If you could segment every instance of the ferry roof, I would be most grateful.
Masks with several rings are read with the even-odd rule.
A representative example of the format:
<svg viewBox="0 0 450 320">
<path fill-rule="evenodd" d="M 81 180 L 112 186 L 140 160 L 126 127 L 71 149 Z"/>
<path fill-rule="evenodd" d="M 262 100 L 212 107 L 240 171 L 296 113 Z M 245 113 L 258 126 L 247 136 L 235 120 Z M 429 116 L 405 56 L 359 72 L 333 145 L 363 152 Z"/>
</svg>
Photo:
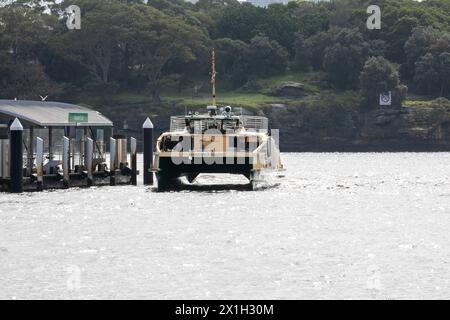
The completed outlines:
<svg viewBox="0 0 450 320">
<path fill-rule="evenodd" d="M 112 127 L 114 123 L 97 111 L 81 106 L 71 104 L 56 102 L 50 102 L 17 100 L 0 100 L 0 118 L 12 119 L 16 118 L 27 123 L 32 126 L 47 127 L 62 127 L 67 126 L 90 127 L 96 126 L 107 127 Z M 84 117 L 83 122 L 69 122 L 70 114 L 79 115 L 81 114 Z"/>
</svg>

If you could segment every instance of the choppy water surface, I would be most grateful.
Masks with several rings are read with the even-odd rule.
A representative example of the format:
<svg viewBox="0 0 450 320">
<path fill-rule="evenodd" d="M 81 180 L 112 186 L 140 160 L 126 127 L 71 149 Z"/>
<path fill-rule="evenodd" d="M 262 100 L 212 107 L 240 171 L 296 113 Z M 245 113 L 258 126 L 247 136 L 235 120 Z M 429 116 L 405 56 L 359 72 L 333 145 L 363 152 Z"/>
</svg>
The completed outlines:
<svg viewBox="0 0 450 320">
<path fill-rule="evenodd" d="M 168 193 L 156 193 L 145 187 L 110 187 L 16 195 L 0 194 L 0 299 L 46 298 L 120 298 L 249 299 L 354 298 L 400 299 L 409 298 L 450 298 L 450 153 L 401 154 L 284 154 L 284 161 L 288 170 L 281 186 L 263 191 L 243 191 L 239 188 L 205 190 L 201 188 Z M 213 184 L 221 179 L 205 176 L 198 182 Z M 226 177 L 228 183 L 242 183 L 246 180 Z"/>
</svg>

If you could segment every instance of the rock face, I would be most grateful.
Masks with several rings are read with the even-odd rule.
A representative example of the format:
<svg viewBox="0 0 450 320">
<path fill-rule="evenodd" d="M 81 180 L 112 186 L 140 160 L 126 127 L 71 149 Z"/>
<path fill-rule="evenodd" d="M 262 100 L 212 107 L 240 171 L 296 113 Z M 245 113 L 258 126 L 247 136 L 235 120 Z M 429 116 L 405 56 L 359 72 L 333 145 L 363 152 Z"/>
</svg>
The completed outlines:
<svg viewBox="0 0 450 320">
<path fill-rule="evenodd" d="M 444 100 L 433 104 L 396 108 L 380 108 L 369 111 L 341 110 L 332 113 L 317 109 L 312 115 L 311 110 L 301 105 L 272 104 L 262 108 L 245 110 L 244 114 L 254 114 L 268 117 L 271 129 L 280 129 L 280 145 L 283 152 L 324 151 L 329 152 L 344 151 L 450 151 L 450 102 Z M 155 124 L 155 138 L 161 133 L 168 129 L 170 116 L 184 114 L 184 108 L 180 106 L 164 106 L 158 107 L 146 105 L 122 105 L 100 111 L 109 116 L 119 126 L 126 119 L 129 127 L 126 133 L 131 136 L 140 137 L 142 123 L 149 115 Z"/>
<path fill-rule="evenodd" d="M 296 97 L 301 97 L 305 96 L 305 91 L 304 86 L 302 83 L 294 82 L 284 82 L 271 89 L 271 94 L 275 96 Z"/>
<path fill-rule="evenodd" d="M 421 151 L 445 151 L 450 150 L 450 107 L 423 106 L 379 109 L 366 112 L 349 112 L 340 115 L 341 121 L 330 124 L 326 122 L 326 116 L 313 124 L 305 109 L 298 107 L 279 108 L 281 106 L 270 106 L 264 109 L 266 114 L 269 118 L 272 128 L 280 129 L 280 144 L 283 151 Z"/>
</svg>

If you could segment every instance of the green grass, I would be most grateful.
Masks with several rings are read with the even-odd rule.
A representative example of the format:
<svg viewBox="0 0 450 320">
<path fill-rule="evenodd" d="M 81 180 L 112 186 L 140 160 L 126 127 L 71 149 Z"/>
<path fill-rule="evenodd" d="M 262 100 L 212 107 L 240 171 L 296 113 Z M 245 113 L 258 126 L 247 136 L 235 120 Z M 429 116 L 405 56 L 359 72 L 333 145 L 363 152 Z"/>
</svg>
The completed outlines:
<svg viewBox="0 0 450 320">
<path fill-rule="evenodd" d="M 286 102 L 286 99 L 275 97 L 269 96 L 264 94 L 256 93 L 229 92 L 227 93 L 217 93 L 217 104 L 222 105 L 229 105 L 239 107 L 239 106 L 246 107 L 255 108 L 270 104 L 278 103 L 282 103 Z M 195 98 L 183 96 L 171 95 L 163 96 L 163 101 L 177 104 L 181 105 L 185 105 L 188 107 L 202 107 L 212 104 L 212 98 L 206 95 L 202 96 L 204 97 Z"/>
<path fill-rule="evenodd" d="M 284 82 L 299 82 L 303 84 L 305 89 L 306 93 L 318 93 L 321 89 L 317 82 L 321 80 L 323 76 L 320 72 L 310 72 L 306 73 L 288 73 L 257 81 L 262 88 L 261 92 L 266 94 L 270 93 L 271 89 L 276 86 Z"/>
<path fill-rule="evenodd" d="M 282 103 L 288 104 L 295 100 L 289 99 L 285 99 L 281 97 L 274 97 L 259 93 L 246 93 L 235 91 L 217 94 L 217 103 L 220 105 L 228 105 L 237 107 L 256 108 L 271 104 Z M 163 103 L 170 105 L 176 105 L 196 108 L 199 107 L 204 107 L 212 103 L 211 97 L 206 93 L 201 94 L 201 97 L 195 98 L 181 94 L 166 94 L 161 95 Z M 151 98 L 145 95 L 128 93 L 126 93 L 110 96 L 108 104 L 113 105 L 140 104 L 151 104 Z M 82 97 L 78 103 L 91 106 L 101 106 L 105 104 L 101 99 L 94 96 Z"/>
<path fill-rule="evenodd" d="M 406 107 L 414 108 L 433 107 L 434 103 L 433 102 L 435 101 L 431 100 L 414 100 L 408 99 L 403 102 L 403 105 Z"/>
<path fill-rule="evenodd" d="M 423 109 L 442 109 L 442 108 L 446 109 L 450 107 L 450 102 L 448 99 L 444 98 L 440 98 L 434 99 L 435 100 L 420 98 L 422 99 L 410 99 L 406 100 L 403 104 L 405 107 Z"/>
<path fill-rule="evenodd" d="M 274 87 L 284 82 L 299 82 L 304 83 L 306 94 L 313 94 L 318 93 L 322 90 L 317 83 L 324 76 L 320 73 L 314 72 L 309 73 L 288 73 L 264 79 L 257 80 L 260 90 L 254 91 L 234 90 L 226 92 L 218 92 L 217 97 L 217 103 L 221 105 L 229 105 L 239 107 L 256 108 L 271 104 L 292 104 L 300 98 L 287 98 L 271 96 L 270 93 Z M 174 104 L 181 105 L 185 105 L 188 107 L 203 107 L 211 103 L 211 98 L 209 92 L 202 91 L 202 98 L 194 98 L 190 97 L 185 94 L 162 94 L 163 101 Z"/>
<path fill-rule="evenodd" d="M 150 97 L 146 95 L 142 94 L 124 93 L 119 93 L 121 94 L 114 95 L 112 98 L 112 102 L 118 104 L 131 104 L 146 103 L 150 101 Z"/>
<path fill-rule="evenodd" d="M 217 97 L 217 103 L 220 105 L 228 105 L 238 107 L 253 108 L 257 108 L 271 104 L 285 104 L 289 105 L 294 104 L 302 98 L 288 98 L 271 96 L 270 93 L 274 87 L 284 82 L 290 81 L 303 83 L 307 95 L 304 99 L 308 100 L 313 95 L 322 91 L 318 83 L 323 76 L 321 73 L 313 72 L 308 73 L 288 73 L 264 79 L 258 80 L 259 89 L 256 92 L 240 90 L 231 90 L 224 92 L 218 92 Z M 152 104 L 150 95 L 128 92 L 120 92 L 111 96 L 105 102 L 104 97 L 94 94 L 89 94 L 77 97 L 78 103 L 97 107 L 107 105 L 146 104 Z M 211 96 L 209 90 L 209 86 L 205 86 L 200 94 L 200 97 L 194 99 L 191 95 L 191 88 L 186 88 L 182 93 L 174 92 L 163 92 L 161 96 L 163 103 L 170 105 L 184 106 L 193 108 L 204 107 L 211 104 Z M 224 83 L 222 88 L 227 87 Z"/>
</svg>

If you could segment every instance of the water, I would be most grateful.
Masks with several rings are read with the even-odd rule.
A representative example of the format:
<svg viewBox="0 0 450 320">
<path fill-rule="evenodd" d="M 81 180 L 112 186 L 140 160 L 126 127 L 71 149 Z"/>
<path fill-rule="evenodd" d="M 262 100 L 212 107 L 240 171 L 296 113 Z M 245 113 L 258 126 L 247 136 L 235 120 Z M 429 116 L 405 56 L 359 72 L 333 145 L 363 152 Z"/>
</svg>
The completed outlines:
<svg viewBox="0 0 450 320">
<path fill-rule="evenodd" d="M 203 188 L 169 193 L 156 193 L 142 186 L 110 187 L 18 195 L 0 194 L 0 299 L 42 298 L 47 299 L 130 298 L 169 299 L 261 299 L 344 298 L 406 299 L 450 298 L 450 157 L 449 153 L 337 154 L 283 154 L 287 171 L 280 187 L 260 191 L 244 191 L 237 187 L 207 191 Z M 209 176 L 200 178 L 201 183 L 213 184 L 221 180 Z M 225 177 L 228 184 L 245 183 L 245 179 Z"/>
</svg>

